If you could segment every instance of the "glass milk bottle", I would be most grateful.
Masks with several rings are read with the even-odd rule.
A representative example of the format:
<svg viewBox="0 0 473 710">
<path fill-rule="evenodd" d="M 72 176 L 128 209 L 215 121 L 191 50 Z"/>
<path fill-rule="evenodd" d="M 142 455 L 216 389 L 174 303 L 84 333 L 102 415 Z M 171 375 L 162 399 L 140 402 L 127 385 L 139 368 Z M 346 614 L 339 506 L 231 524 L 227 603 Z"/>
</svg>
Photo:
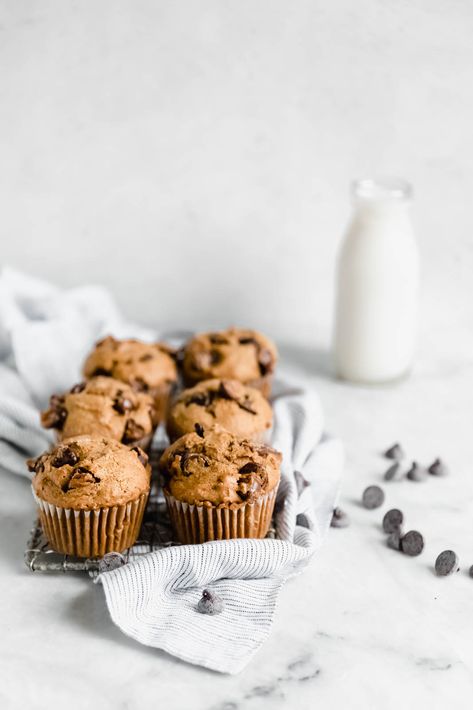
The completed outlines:
<svg viewBox="0 0 473 710">
<path fill-rule="evenodd" d="M 418 252 L 409 214 L 409 204 L 412 197 L 412 190 L 409 184 L 399 179 L 362 179 L 353 183 L 354 213 L 339 254 L 334 351 L 336 369 L 339 377 L 355 382 L 366 383 L 383 383 L 400 378 L 408 373 L 412 364 L 416 340 L 418 295 Z"/>
</svg>

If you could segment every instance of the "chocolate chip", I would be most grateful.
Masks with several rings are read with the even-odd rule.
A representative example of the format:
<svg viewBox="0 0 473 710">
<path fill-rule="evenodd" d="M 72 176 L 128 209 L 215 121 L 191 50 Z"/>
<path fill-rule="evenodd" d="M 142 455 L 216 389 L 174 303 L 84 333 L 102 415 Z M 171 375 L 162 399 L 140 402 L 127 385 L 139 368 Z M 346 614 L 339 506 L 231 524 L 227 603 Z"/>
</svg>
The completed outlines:
<svg viewBox="0 0 473 710">
<path fill-rule="evenodd" d="M 214 348 L 212 348 L 210 352 L 210 361 L 212 365 L 216 365 L 222 361 L 223 357 L 221 352 Z"/>
<path fill-rule="evenodd" d="M 29 471 L 31 472 L 38 473 L 44 471 L 44 463 L 47 457 L 47 454 L 43 454 L 38 457 L 34 459 L 28 459 L 26 463 Z"/>
<path fill-rule="evenodd" d="M 81 466 L 74 469 L 70 478 L 63 486 L 63 491 L 66 492 L 70 490 L 81 488 L 90 484 L 99 484 L 101 479 L 85 467 Z"/>
<path fill-rule="evenodd" d="M 246 474 L 253 473 L 257 472 L 260 467 L 259 467 L 257 463 L 253 462 L 248 462 L 239 469 L 239 473 L 242 474 Z"/>
<path fill-rule="evenodd" d="M 395 530 L 390 533 L 387 539 L 387 546 L 392 549 L 399 551 L 401 550 L 401 537 L 400 530 Z"/>
<path fill-rule="evenodd" d="M 428 471 L 431 475 L 442 477 L 449 475 L 449 469 L 441 459 L 438 458 L 429 466 Z"/>
<path fill-rule="evenodd" d="M 53 395 L 50 399 L 50 405 L 49 409 L 41 413 L 41 422 L 43 427 L 48 428 L 62 429 L 67 416 L 67 411 L 64 406 L 64 396 Z"/>
<path fill-rule="evenodd" d="M 399 460 L 403 459 L 405 455 L 403 449 L 399 443 L 395 443 L 394 445 L 387 449 L 384 453 L 384 457 L 391 459 Z"/>
<path fill-rule="evenodd" d="M 86 383 L 84 382 L 82 382 L 75 385 L 71 388 L 70 393 L 73 394 L 81 393 L 85 389 L 86 385 Z"/>
<path fill-rule="evenodd" d="M 223 611 L 224 605 L 223 600 L 216 594 L 205 589 L 202 593 L 202 596 L 197 605 L 197 611 L 202 614 L 215 615 L 219 614 Z"/>
<path fill-rule="evenodd" d="M 237 403 L 240 408 L 254 415 L 258 414 L 257 413 L 255 409 L 251 406 L 251 402 L 247 395 L 243 400 L 238 400 Z"/>
<path fill-rule="evenodd" d="M 153 359 L 153 355 L 150 353 L 146 353 L 139 357 L 139 361 L 142 362 L 144 362 L 149 361 Z"/>
<path fill-rule="evenodd" d="M 185 401 L 185 405 L 187 406 L 191 404 L 196 404 L 196 405 L 205 407 L 210 405 L 211 401 L 210 392 L 197 392 L 188 397 Z"/>
<path fill-rule="evenodd" d="M 124 433 L 121 441 L 125 444 L 130 444 L 134 442 L 143 438 L 145 434 L 144 428 L 133 420 L 134 419 L 129 419 L 126 424 Z"/>
<path fill-rule="evenodd" d="M 218 333 L 210 333 L 208 337 L 209 337 L 209 341 L 213 344 L 218 345 L 223 345 L 228 344 L 228 340 L 225 337 Z"/>
<path fill-rule="evenodd" d="M 384 492 L 380 487 L 375 485 L 371 485 L 364 490 L 362 497 L 362 502 L 365 508 L 370 509 L 374 509 L 380 507 L 384 502 L 385 496 Z"/>
<path fill-rule="evenodd" d="M 133 402 L 129 399 L 121 395 L 117 395 L 114 400 L 113 405 L 113 409 L 123 416 L 126 412 L 131 411 L 134 407 Z"/>
<path fill-rule="evenodd" d="M 100 560 L 98 565 L 99 573 L 109 572 L 122 566 L 126 563 L 125 557 L 121 554 L 117 552 L 109 552 L 104 555 Z"/>
<path fill-rule="evenodd" d="M 384 480 L 389 481 L 395 480 L 399 480 L 402 476 L 401 468 L 399 462 L 396 462 L 390 466 L 386 471 L 384 475 Z"/>
<path fill-rule="evenodd" d="M 104 376 L 105 377 L 110 377 L 111 373 L 110 371 L 102 367 L 97 367 L 92 373 L 92 377 Z"/>
<path fill-rule="evenodd" d="M 459 563 L 459 557 L 454 551 L 450 550 L 445 550 L 439 554 L 435 562 L 435 571 L 438 576 L 447 576 L 452 574 L 460 570 Z"/>
<path fill-rule="evenodd" d="M 425 467 L 421 466 L 416 462 L 414 461 L 411 467 L 406 474 L 408 479 L 412 481 L 419 482 L 425 481 L 428 477 L 428 473 Z"/>
<path fill-rule="evenodd" d="M 423 536 L 417 531 L 413 530 L 405 534 L 401 539 L 401 550 L 406 554 L 410 556 L 415 556 L 420 555 L 424 547 L 424 543 Z"/>
<path fill-rule="evenodd" d="M 398 509 L 392 509 L 387 511 L 383 518 L 382 525 L 385 533 L 392 533 L 400 529 L 403 522 L 403 513 Z"/>
<path fill-rule="evenodd" d="M 196 434 L 202 438 L 204 438 L 204 430 L 201 424 L 195 422 L 194 427 Z"/>
<path fill-rule="evenodd" d="M 51 465 L 56 468 L 67 465 L 73 466 L 79 461 L 79 457 L 71 447 L 67 446 L 57 448 L 54 456 L 51 460 Z"/>
<path fill-rule="evenodd" d="M 261 348 L 258 353 L 258 360 L 260 371 L 262 376 L 272 372 L 273 368 L 273 358 L 272 354 L 269 350 L 265 348 Z"/>
<path fill-rule="evenodd" d="M 138 447 L 134 447 L 130 450 L 137 454 L 139 460 L 146 469 L 148 462 L 149 458 L 147 454 L 139 447 L 137 446 Z"/>
<path fill-rule="evenodd" d="M 147 392 L 149 389 L 149 385 L 140 377 L 135 377 L 132 382 L 132 386 L 135 391 L 140 392 Z"/>
<path fill-rule="evenodd" d="M 239 390 L 238 385 L 230 381 L 226 380 L 222 380 L 219 385 L 217 393 L 218 396 L 224 399 L 233 400 L 239 400 Z"/>
<path fill-rule="evenodd" d="M 253 345 L 258 346 L 258 344 L 256 340 L 252 337 L 242 337 L 240 338 L 239 339 L 239 343 L 242 345 L 249 345 L 249 344 Z"/>
<path fill-rule="evenodd" d="M 344 528 L 350 526 L 350 519 L 348 515 L 341 509 L 338 507 L 333 510 L 332 518 L 331 521 L 330 526 L 336 528 Z"/>
<path fill-rule="evenodd" d="M 310 484 L 305 478 L 302 473 L 296 470 L 294 472 L 294 478 L 296 483 L 297 493 L 299 498 L 304 489 L 310 486 Z"/>
<path fill-rule="evenodd" d="M 192 475 L 192 471 L 190 468 L 190 463 L 195 462 L 202 467 L 208 468 L 209 464 L 209 461 L 205 455 L 198 453 L 192 453 L 185 451 L 181 454 L 180 465 L 182 473 L 185 477 Z"/>
</svg>

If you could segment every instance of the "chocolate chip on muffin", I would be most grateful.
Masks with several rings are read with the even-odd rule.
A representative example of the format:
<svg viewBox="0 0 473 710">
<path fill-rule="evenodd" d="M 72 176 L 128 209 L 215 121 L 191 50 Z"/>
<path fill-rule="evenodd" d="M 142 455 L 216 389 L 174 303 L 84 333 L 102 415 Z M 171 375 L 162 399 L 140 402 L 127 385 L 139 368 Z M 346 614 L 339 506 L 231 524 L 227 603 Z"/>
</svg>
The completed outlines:
<svg viewBox="0 0 473 710">
<path fill-rule="evenodd" d="M 133 387 L 136 391 L 149 393 L 153 398 L 155 402 L 157 421 L 162 421 L 166 410 L 170 393 L 177 380 L 177 369 L 173 350 L 163 343 L 145 343 L 134 339 L 118 340 L 109 336 L 97 343 L 95 347 L 86 360 L 84 367 L 84 373 L 87 378 L 102 376 L 111 377 L 126 383 Z"/>
<path fill-rule="evenodd" d="M 271 376 L 274 371 L 277 358 L 276 347 L 267 337 L 256 331 L 244 329 L 232 328 L 225 331 L 199 334 L 192 338 L 183 349 L 182 364 L 183 378 L 188 387 L 207 379 L 232 379 L 257 388 L 261 390 L 265 396 L 269 396 L 271 388 Z"/>
<path fill-rule="evenodd" d="M 54 395 L 51 399 L 49 409 L 42 413 L 41 420 L 44 427 L 57 429 L 59 439 L 83 435 L 106 436 L 129 445 L 140 443 L 146 448 L 150 442 L 156 426 L 154 406 L 154 400 L 147 394 L 135 392 L 129 385 L 109 377 L 95 377 L 78 386 L 74 386 L 69 393 L 60 396 Z M 60 417 L 55 416 L 59 405 L 62 413 Z"/>
<path fill-rule="evenodd" d="M 182 391 L 170 408 L 167 421 L 167 430 L 171 441 L 187 433 L 194 431 L 197 424 L 206 429 L 218 424 L 234 434 L 261 441 L 272 424 L 272 411 L 271 406 L 259 390 L 245 385 L 236 380 L 218 379 L 204 381 L 187 390 Z"/>
</svg>

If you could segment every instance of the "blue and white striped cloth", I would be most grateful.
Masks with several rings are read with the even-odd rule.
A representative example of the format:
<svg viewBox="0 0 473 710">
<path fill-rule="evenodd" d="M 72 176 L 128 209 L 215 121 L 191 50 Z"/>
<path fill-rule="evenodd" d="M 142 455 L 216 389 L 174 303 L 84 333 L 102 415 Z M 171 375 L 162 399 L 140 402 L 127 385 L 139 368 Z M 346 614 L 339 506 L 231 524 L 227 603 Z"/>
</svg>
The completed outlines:
<svg viewBox="0 0 473 710">
<path fill-rule="evenodd" d="M 279 591 L 286 580 L 303 569 L 322 543 L 336 502 L 343 465 L 343 448 L 338 440 L 324 437 L 322 412 L 317 394 L 281 381 L 275 387 L 272 444 L 283 453 L 282 478 L 278 494 L 276 519 L 277 539 L 221 541 L 200 545 L 171 547 L 146 555 L 120 568 L 100 575 L 111 617 L 124 633 L 144 644 L 164 650 L 186 661 L 226 673 L 237 673 L 247 664 L 269 634 Z M 63 391 L 79 380 L 82 361 L 94 341 L 108 333 L 121 337 L 154 338 L 157 334 L 123 322 L 107 291 L 96 287 L 84 287 L 64 291 L 11 270 L 3 270 L 0 276 L 0 468 L 29 477 L 24 459 L 41 454 L 53 438 L 39 426 L 39 409 L 46 406 L 50 393 Z M 215 616 L 202 615 L 195 610 L 204 587 L 215 591 L 224 601 L 223 613 Z"/>
</svg>

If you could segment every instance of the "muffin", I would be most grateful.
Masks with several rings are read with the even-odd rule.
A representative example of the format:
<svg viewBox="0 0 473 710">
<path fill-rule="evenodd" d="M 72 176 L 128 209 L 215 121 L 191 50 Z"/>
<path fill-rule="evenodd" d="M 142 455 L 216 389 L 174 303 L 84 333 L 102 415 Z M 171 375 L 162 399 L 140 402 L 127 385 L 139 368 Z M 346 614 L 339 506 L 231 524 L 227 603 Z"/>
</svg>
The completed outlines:
<svg viewBox="0 0 473 710">
<path fill-rule="evenodd" d="M 32 484 L 33 494 L 38 505 L 40 521 L 45 535 L 53 548 L 61 553 L 83 557 L 99 557 L 111 551 L 120 552 L 134 544 L 138 536 L 149 492 L 151 471 L 146 454 L 138 447 L 131 449 L 112 439 L 83 436 L 65 440 L 50 451 L 28 462 L 28 469 L 34 473 Z"/>
<path fill-rule="evenodd" d="M 182 366 L 183 378 L 186 386 L 192 386 L 203 380 L 217 378 L 234 379 L 260 390 L 264 396 L 269 397 L 271 390 L 271 382 L 277 358 L 277 351 L 275 345 L 267 338 L 256 331 L 236 328 L 232 328 L 224 331 L 198 334 L 187 343 L 183 350 L 182 359 Z"/>
<path fill-rule="evenodd" d="M 272 424 L 272 408 L 259 390 L 245 385 L 235 380 L 212 379 L 204 381 L 189 389 L 182 391 L 174 402 L 170 409 L 167 420 L 167 430 L 169 438 L 172 441 L 187 433 L 194 432 L 196 423 L 200 425 L 206 430 L 217 423 L 227 430 L 235 435 L 261 441 L 265 438 L 265 434 Z"/>
<path fill-rule="evenodd" d="M 150 395 L 133 390 L 131 386 L 110 377 L 97 376 L 83 383 L 75 385 L 67 394 L 51 396 L 49 408 L 41 413 L 41 422 L 44 427 L 56 429 L 59 440 L 81 435 L 104 436 L 131 446 L 139 446 L 144 449 L 149 448 L 155 428 L 155 416 L 154 401 Z"/>
<path fill-rule="evenodd" d="M 160 468 L 164 481 L 163 489 L 172 526 L 177 540 L 183 543 L 200 543 L 208 541 L 235 538 L 263 538 L 268 533 L 280 478 L 281 454 L 270 447 L 236 436 L 217 426 L 207 431 L 197 425 L 196 432 L 187 434 L 175 441 L 164 453 L 160 461 Z"/>
<path fill-rule="evenodd" d="M 154 398 L 157 421 L 163 421 L 166 413 L 169 396 L 172 388 L 177 381 L 177 368 L 170 348 L 164 344 L 160 343 L 149 344 L 134 339 L 119 340 L 109 336 L 97 343 L 94 349 L 85 361 L 84 374 L 86 378 L 101 376 L 112 377 L 130 385 L 137 391 L 148 393 Z"/>
</svg>

